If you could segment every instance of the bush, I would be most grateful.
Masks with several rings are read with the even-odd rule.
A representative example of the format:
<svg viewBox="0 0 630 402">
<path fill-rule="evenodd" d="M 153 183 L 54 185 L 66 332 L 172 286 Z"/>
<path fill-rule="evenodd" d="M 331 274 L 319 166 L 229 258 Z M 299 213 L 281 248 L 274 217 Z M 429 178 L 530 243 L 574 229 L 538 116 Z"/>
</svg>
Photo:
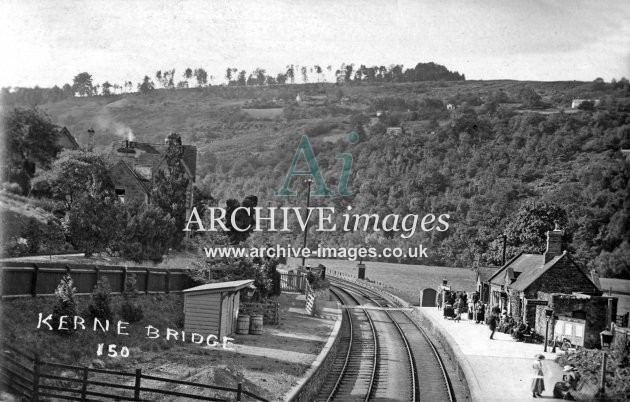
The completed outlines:
<svg viewBox="0 0 630 402">
<path fill-rule="evenodd" d="M 123 301 L 120 313 L 121 317 L 127 322 L 132 323 L 140 321 L 144 315 L 142 307 L 138 304 L 136 299 L 137 293 L 137 287 L 136 285 L 137 281 L 135 273 L 127 276 L 123 293 Z"/>
<path fill-rule="evenodd" d="M 22 188 L 19 183 L 11 182 L 7 182 L 2 184 L 2 189 L 10 193 L 21 195 L 23 192 Z"/>
<path fill-rule="evenodd" d="M 77 291 L 73 284 L 73 280 L 69 274 L 65 274 L 61 280 L 55 291 L 55 303 L 53 306 L 53 326 L 55 330 L 59 327 L 59 318 L 62 316 L 75 317 L 78 313 L 76 295 Z M 72 333 L 73 331 L 72 326 L 68 325 L 67 333 Z"/>
<path fill-rule="evenodd" d="M 88 316 L 93 319 L 97 318 L 101 320 L 111 320 L 113 315 L 111 309 L 111 294 L 112 290 L 106 277 L 102 277 L 97 283 L 93 290 L 88 308 Z"/>
</svg>

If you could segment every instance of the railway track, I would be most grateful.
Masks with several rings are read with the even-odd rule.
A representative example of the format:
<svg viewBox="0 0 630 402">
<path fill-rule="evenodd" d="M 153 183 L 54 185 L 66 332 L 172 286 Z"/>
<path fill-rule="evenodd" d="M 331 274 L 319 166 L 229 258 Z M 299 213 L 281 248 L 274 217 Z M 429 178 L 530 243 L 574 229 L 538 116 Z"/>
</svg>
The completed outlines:
<svg viewBox="0 0 630 402">
<path fill-rule="evenodd" d="M 372 395 L 376 376 L 378 353 L 378 340 L 374 324 L 369 314 L 363 309 L 345 309 L 345 320 L 342 330 L 339 348 L 340 352 L 333 365 L 320 391 L 316 400 L 321 401 L 345 400 L 360 401 L 369 401 Z M 358 304 L 358 302 L 351 294 L 340 291 L 332 291 L 343 305 Z"/>
<path fill-rule="evenodd" d="M 317 400 L 331 401 L 336 400 L 408 400 L 455 401 L 453 390 L 439 353 L 422 328 L 404 311 L 395 309 L 399 306 L 372 290 L 344 281 L 332 279 L 334 284 L 330 288 L 345 306 L 346 320 L 348 324 L 340 345 L 340 352 L 321 389 Z M 363 352 L 361 344 L 366 338 L 366 331 L 357 331 L 357 322 L 369 322 L 374 340 Z"/>
</svg>

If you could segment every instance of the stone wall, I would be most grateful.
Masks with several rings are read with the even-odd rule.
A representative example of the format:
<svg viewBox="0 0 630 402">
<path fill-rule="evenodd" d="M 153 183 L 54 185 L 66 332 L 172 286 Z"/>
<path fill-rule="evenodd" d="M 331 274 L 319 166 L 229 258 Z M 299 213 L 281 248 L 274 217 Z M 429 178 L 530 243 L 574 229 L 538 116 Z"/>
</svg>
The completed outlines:
<svg viewBox="0 0 630 402">
<path fill-rule="evenodd" d="M 617 308 L 617 298 L 604 296 L 579 297 L 574 295 L 566 294 L 555 294 L 539 292 L 538 299 L 549 301 L 549 307 L 553 308 L 555 316 L 561 316 L 572 317 L 574 312 L 583 311 L 586 313 L 586 325 L 584 339 L 584 347 L 591 348 L 596 348 L 600 346 L 600 338 L 599 333 L 606 328 L 608 309 L 608 299 L 612 298 L 612 316 L 615 317 Z M 536 310 L 536 332 L 544 335 L 546 325 L 545 306 L 538 306 Z M 552 334 L 551 326 L 548 333 Z"/>
</svg>

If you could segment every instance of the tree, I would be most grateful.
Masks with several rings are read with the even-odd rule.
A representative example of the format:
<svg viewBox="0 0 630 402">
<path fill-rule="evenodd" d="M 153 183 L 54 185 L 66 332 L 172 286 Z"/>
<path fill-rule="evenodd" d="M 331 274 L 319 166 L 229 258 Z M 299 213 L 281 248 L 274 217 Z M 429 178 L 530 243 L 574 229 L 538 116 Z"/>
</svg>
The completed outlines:
<svg viewBox="0 0 630 402">
<path fill-rule="evenodd" d="M 78 310 L 76 298 L 76 294 L 77 290 L 74 286 L 72 278 L 69 274 L 65 274 L 60 281 L 60 282 L 55 291 L 55 300 L 52 313 L 53 317 L 52 321 L 53 323 L 53 327 L 56 331 L 60 326 L 60 317 L 64 316 L 68 317 L 65 321 L 66 323 L 71 322 L 78 313 Z M 67 325 L 67 330 L 66 334 L 70 334 L 74 332 L 73 325 Z"/>
<path fill-rule="evenodd" d="M 11 167 L 9 179 L 20 184 L 25 192 L 28 188 L 30 180 L 34 175 L 36 170 L 36 163 L 45 168 L 47 168 L 56 156 L 60 148 L 57 144 L 58 132 L 58 127 L 51 123 L 50 117 L 40 110 L 36 108 L 25 109 L 15 108 L 3 117 L 3 128 L 8 137 L 7 143 L 9 163 Z"/>
<path fill-rule="evenodd" d="M 102 95 L 105 96 L 110 96 L 111 94 L 112 83 L 111 85 L 107 80 L 102 86 Z M 114 85 L 114 87 L 117 87 L 117 85 Z"/>
<path fill-rule="evenodd" d="M 281 85 L 286 83 L 287 77 L 285 74 L 279 73 L 278 72 L 276 79 L 277 83 Z"/>
<path fill-rule="evenodd" d="M 318 83 L 320 80 L 320 78 L 323 70 L 322 69 L 320 65 L 315 65 L 314 68 L 318 78 Z"/>
<path fill-rule="evenodd" d="M 98 280 L 93 290 L 88 307 L 88 314 L 90 318 L 102 320 L 112 320 L 113 316 L 111 309 L 111 296 L 112 290 L 107 277 L 104 276 Z"/>
<path fill-rule="evenodd" d="M 226 78 L 229 84 L 232 80 L 232 69 L 228 67 L 226 70 Z"/>
<path fill-rule="evenodd" d="M 123 206 L 118 203 L 115 194 L 110 194 L 106 196 L 98 195 L 93 188 L 74 202 L 65 216 L 63 224 L 67 234 L 70 238 L 72 244 L 87 257 L 107 250 L 116 245 L 123 231 L 125 219 Z"/>
<path fill-rule="evenodd" d="M 184 149 L 179 134 L 171 133 L 168 137 L 168 148 L 166 152 L 166 169 L 158 171 L 154 177 L 154 185 L 152 191 L 152 203 L 162 210 L 164 214 L 173 219 L 175 227 L 175 231 L 172 236 L 170 246 L 178 248 L 180 246 L 184 236 L 183 228 L 185 227 L 186 213 L 186 198 L 189 182 L 182 161 L 183 153 Z"/>
<path fill-rule="evenodd" d="M 288 65 L 286 66 L 287 70 L 286 73 L 286 77 L 289 79 L 291 84 L 295 83 L 294 82 L 295 77 L 294 72 L 294 65 Z"/>
<path fill-rule="evenodd" d="M 127 223 L 119 245 L 117 247 L 124 258 L 137 262 L 141 262 L 148 260 L 158 263 L 162 261 L 163 255 L 167 253 L 168 249 L 172 242 L 173 234 L 179 231 L 175 226 L 175 220 L 161 209 L 155 206 L 143 204 L 137 205 L 131 205 L 127 206 Z"/>
<path fill-rule="evenodd" d="M 246 85 L 246 78 L 247 74 L 245 70 L 241 70 L 238 75 L 237 81 L 237 85 L 244 86 Z"/>
<path fill-rule="evenodd" d="M 194 70 L 194 75 L 196 78 L 198 86 L 201 87 L 207 84 L 208 76 L 207 72 L 202 68 L 198 68 Z"/>
<path fill-rule="evenodd" d="M 99 197 L 114 196 L 114 186 L 111 180 L 105 160 L 100 155 L 86 151 L 67 150 L 61 153 L 58 159 L 53 162 L 50 169 L 39 173 L 33 180 L 33 191 L 35 195 L 50 197 L 58 201 L 67 202 L 68 206 L 82 197 L 88 189 L 94 189 L 95 195 Z"/>
<path fill-rule="evenodd" d="M 345 66 L 345 82 L 350 82 L 350 81 L 352 77 L 352 73 L 354 68 L 354 64 L 349 64 Z"/>
<path fill-rule="evenodd" d="M 186 80 L 188 80 L 192 78 L 193 76 L 193 70 L 190 68 L 186 68 L 184 73 L 183 75 Z"/>
<path fill-rule="evenodd" d="M 147 94 L 153 91 L 155 88 L 153 81 L 151 81 L 149 77 L 145 75 L 145 76 L 142 83 L 138 84 L 138 88 L 139 92 L 143 94 Z"/>
<path fill-rule="evenodd" d="M 302 78 L 304 83 L 307 83 L 308 81 L 308 72 L 307 67 L 303 66 L 301 69 Z"/>
<path fill-rule="evenodd" d="M 508 244 L 516 247 L 519 251 L 542 254 L 546 248 L 546 231 L 553 231 L 557 223 L 562 229 L 567 227 L 568 220 L 566 212 L 563 208 L 548 202 L 536 202 L 528 201 L 519 209 L 515 216 L 511 218 L 506 226 L 506 233 Z"/>
<path fill-rule="evenodd" d="M 92 82 L 92 77 L 88 72 L 84 72 L 75 76 L 73 80 L 73 89 L 75 93 L 79 93 L 80 96 L 92 96 L 94 89 Z"/>
<path fill-rule="evenodd" d="M 266 73 L 265 69 L 257 68 L 254 72 L 257 82 L 258 85 L 265 85 Z"/>
</svg>

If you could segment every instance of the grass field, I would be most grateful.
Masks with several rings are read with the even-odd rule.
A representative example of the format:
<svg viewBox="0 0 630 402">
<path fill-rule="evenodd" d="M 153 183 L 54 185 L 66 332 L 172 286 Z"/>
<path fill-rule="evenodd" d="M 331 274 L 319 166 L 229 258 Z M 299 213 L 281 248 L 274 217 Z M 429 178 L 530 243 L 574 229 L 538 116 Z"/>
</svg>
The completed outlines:
<svg viewBox="0 0 630 402">
<path fill-rule="evenodd" d="M 419 290 L 427 288 L 436 289 L 445 278 L 454 290 L 458 290 L 470 292 L 475 290 L 475 274 L 472 270 L 464 268 L 454 268 L 420 265 L 411 265 L 375 262 L 365 262 L 366 268 L 366 278 L 383 284 L 387 287 L 391 287 L 390 291 L 410 302 L 417 303 L 419 298 Z M 308 259 L 307 264 L 314 266 L 321 264 L 327 267 L 327 272 L 335 271 L 350 275 L 356 278 L 358 271 L 356 261 L 324 259 Z M 302 262 L 298 259 L 293 258 L 288 260 L 288 268 L 297 267 Z"/>
</svg>

